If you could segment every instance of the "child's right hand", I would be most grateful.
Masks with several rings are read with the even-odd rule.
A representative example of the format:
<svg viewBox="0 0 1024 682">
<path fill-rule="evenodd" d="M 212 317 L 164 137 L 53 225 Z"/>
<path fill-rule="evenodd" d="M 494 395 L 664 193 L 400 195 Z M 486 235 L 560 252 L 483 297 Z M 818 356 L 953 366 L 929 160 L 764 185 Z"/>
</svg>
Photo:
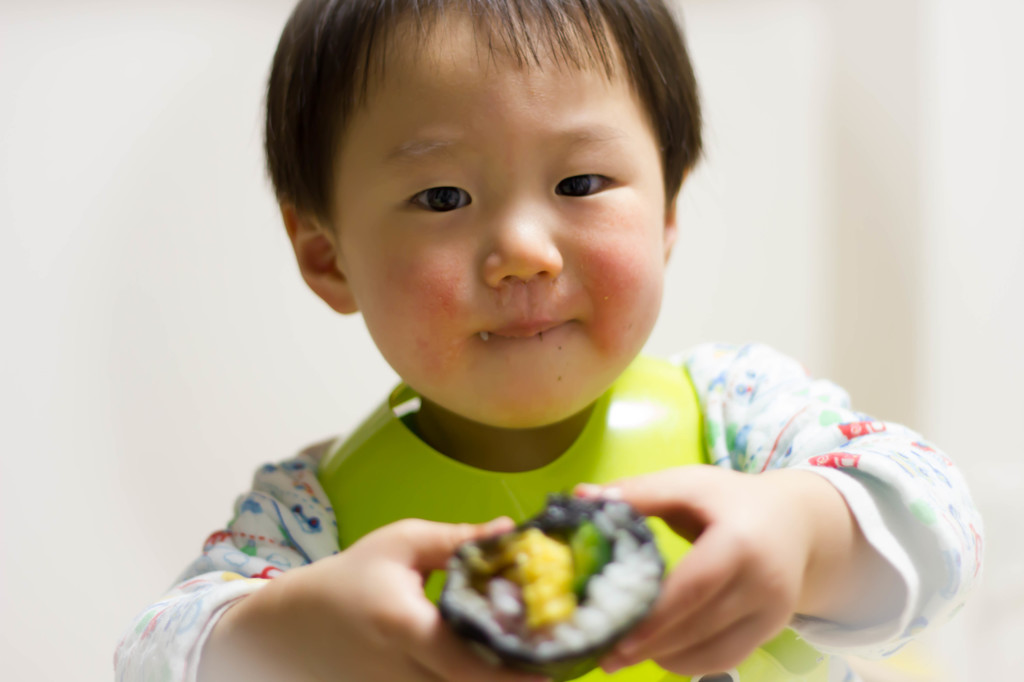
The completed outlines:
<svg viewBox="0 0 1024 682">
<path fill-rule="evenodd" d="M 508 518 L 481 525 L 452 525 L 409 519 L 380 528 L 337 555 L 286 572 L 229 609 L 213 629 L 200 661 L 199 682 L 243 679 L 264 681 L 349 680 L 361 682 L 469 681 L 524 682 L 541 679 L 493 667 L 472 652 L 445 626 L 436 607 L 423 594 L 424 576 L 434 569 L 442 569 L 458 544 L 509 530 L 514 526 Z"/>
</svg>

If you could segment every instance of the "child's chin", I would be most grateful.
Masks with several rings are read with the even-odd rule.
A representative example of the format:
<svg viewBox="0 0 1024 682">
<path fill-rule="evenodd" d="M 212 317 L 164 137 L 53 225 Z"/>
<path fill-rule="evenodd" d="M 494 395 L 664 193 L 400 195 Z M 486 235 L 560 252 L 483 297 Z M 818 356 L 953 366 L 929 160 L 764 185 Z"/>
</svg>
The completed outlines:
<svg viewBox="0 0 1024 682">
<path fill-rule="evenodd" d="M 483 410 L 475 420 L 493 427 L 511 429 L 529 429 L 546 427 L 562 422 L 575 416 L 590 407 L 594 400 L 567 401 L 541 400 L 533 397 L 523 399 L 522 401 L 508 404 L 488 406 L 492 409 Z"/>
</svg>

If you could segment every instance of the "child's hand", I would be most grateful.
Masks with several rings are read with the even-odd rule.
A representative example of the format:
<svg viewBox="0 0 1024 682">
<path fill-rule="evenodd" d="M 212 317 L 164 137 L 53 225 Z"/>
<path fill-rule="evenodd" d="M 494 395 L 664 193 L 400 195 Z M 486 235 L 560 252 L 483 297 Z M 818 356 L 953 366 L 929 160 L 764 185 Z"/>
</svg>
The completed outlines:
<svg viewBox="0 0 1024 682">
<path fill-rule="evenodd" d="M 849 572 L 871 568 L 856 553 L 870 550 L 839 493 L 823 478 L 807 471 L 777 471 L 755 476 L 711 466 L 690 466 L 627 479 L 603 487 L 579 486 L 578 495 L 621 497 L 643 514 L 661 517 L 674 530 L 694 544 L 692 549 L 666 578 L 662 592 L 649 617 L 601 663 L 607 672 L 648 659 L 677 674 L 694 675 L 731 669 L 786 626 L 795 612 L 830 617 L 849 608 L 848 595 L 836 600 L 832 586 L 861 582 Z M 856 599 L 858 583 L 851 590 Z"/>
<path fill-rule="evenodd" d="M 423 594 L 424 575 L 433 569 L 442 569 L 458 544 L 512 529 L 509 518 L 478 526 L 441 524 L 418 520 L 403 520 L 377 530 L 335 556 L 287 572 L 230 608 L 215 628 L 203 654 L 199 679 L 203 682 L 242 679 L 254 680 L 391 682 L 401 681 L 470 681 L 525 682 L 535 678 L 492 667 L 476 655 L 445 626 L 435 606 Z"/>
</svg>

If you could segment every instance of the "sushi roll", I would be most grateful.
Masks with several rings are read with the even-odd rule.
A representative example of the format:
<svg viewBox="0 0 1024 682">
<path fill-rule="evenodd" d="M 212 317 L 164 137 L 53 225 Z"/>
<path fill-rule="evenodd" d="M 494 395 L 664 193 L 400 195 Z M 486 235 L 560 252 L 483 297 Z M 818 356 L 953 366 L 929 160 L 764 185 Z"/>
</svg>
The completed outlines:
<svg viewBox="0 0 1024 682">
<path fill-rule="evenodd" d="M 665 565 L 644 518 L 623 501 L 585 500 L 552 494 L 543 511 L 511 532 L 462 545 L 448 562 L 446 582 L 439 603 L 440 612 L 455 632 L 472 642 L 481 654 L 514 669 L 545 675 L 557 681 L 574 679 L 593 669 L 604 654 L 649 612 L 659 592 Z"/>
</svg>

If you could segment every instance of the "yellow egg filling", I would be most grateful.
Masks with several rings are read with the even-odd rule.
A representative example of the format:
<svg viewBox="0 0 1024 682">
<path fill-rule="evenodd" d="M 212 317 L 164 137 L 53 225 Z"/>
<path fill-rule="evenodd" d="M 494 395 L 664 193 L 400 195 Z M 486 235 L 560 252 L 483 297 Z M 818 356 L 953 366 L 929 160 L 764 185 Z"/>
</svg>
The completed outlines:
<svg viewBox="0 0 1024 682">
<path fill-rule="evenodd" d="M 577 606 L 576 597 L 573 591 L 574 570 L 572 554 L 567 544 L 546 535 L 536 528 L 529 528 L 504 548 L 504 561 L 511 565 L 504 575 L 521 586 L 526 612 L 527 627 L 536 629 L 556 624 L 569 619 Z"/>
</svg>

